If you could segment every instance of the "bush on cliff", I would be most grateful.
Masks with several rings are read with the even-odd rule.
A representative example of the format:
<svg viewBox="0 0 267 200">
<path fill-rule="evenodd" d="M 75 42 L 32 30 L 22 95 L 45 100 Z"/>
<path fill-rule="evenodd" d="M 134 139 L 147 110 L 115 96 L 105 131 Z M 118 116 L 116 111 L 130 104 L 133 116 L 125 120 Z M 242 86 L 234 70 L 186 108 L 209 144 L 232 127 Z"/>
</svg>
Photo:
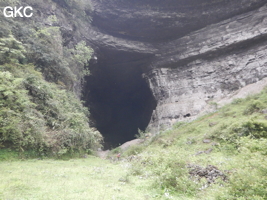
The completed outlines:
<svg viewBox="0 0 267 200">
<path fill-rule="evenodd" d="M 59 156 L 66 153 L 79 152 L 83 152 L 98 148 L 102 139 L 100 133 L 90 128 L 88 124 L 88 118 L 89 112 L 71 92 L 61 89 L 55 84 L 46 82 L 42 77 L 40 73 L 34 70 L 33 66 L 14 64 L 6 64 L 1 66 L 0 77 L 0 102 L 1 106 L 0 115 L 0 140 L 2 147 L 9 147 L 14 148 L 19 151 L 23 151 L 29 149 L 34 150 L 45 155 L 51 154 Z"/>
</svg>

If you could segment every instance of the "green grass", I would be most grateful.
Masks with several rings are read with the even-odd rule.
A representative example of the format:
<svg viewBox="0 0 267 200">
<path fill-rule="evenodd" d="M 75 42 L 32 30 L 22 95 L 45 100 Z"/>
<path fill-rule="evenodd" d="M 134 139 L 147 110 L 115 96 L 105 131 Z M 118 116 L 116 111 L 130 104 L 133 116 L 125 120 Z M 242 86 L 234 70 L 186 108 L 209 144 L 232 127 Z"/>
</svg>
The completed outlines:
<svg viewBox="0 0 267 200">
<path fill-rule="evenodd" d="M 148 140 L 140 146 L 131 147 L 128 151 L 122 153 L 118 148 L 112 153 L 121 152 L 122 156 L 120 162 L 115 159 L 105 160 L 92 156 L 82 159 L 71 159 L 67 161 L 46 159 L 42 160 L 34 159 L 21 161 L 11 152 L 4 151 L 0 152 L 0 172 L 0 196 L 0 200 L 47 199 L 86 199 L 121 200 L 136 199 L 144 200 L 148 199 L 207 200 L 262 200 L 267 199 L 267 115 L 267 89 L 263 93 L 241 100 L 237 100 L 213 113 L 201 117 L 191 123 L 177 123 L 172 130 L 166 131 Z M 210 165 L 215 166 L 227 176 L 227 181 L 217 178 L 214 184 L 208 185 L 206 178 L 189 177 L 190 170 L 189 165 L 199 166 L 204 168 Z M 209 139 L 210 143 L 204 143 L 203 139 Z M 208 153 L 204 152 L 209 149 L 213 150 Z M 117 156 L 110 153 L 110 157 Z"/>
<path fill-rule="evenodd" d="M 0 162 L 3 161 L 8 161 L 6 160 L 10 161 L 13 160 L 17 160 L 19 157 L 18 153 L 8 149 L 0 149 Z"/>
<path fill-rule="evenodd" d="M 1 181 L 0 186 L 0 199 L 5 200 L 9 199 L 16 200 L 32 199 L 49 200 L 61 199 L 68 200 L 66 199 L 73 200 L 74 199 L 83 200 L 104 200 L 115 199 L 119 200 L 136 199 L 145 199 L 152 195 L 152 190 L 148 190 L 147 181 L 136 177 L 127 177 L 127 165 L 124 163 L 112 163 L 92 156 L 84 159 L 76 159 L 67 161 L 53 160 L 36 160 L 16 161 L 10 162 L 6 161 L 0 163 L 0 177 Z"/>
</svg>

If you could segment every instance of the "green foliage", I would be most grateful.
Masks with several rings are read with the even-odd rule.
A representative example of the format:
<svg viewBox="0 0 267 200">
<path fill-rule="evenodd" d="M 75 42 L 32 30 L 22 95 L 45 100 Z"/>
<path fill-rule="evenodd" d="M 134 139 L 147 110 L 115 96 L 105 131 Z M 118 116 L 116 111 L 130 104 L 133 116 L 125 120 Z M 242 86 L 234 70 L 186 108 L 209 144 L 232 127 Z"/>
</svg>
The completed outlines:
<svg viewBox="0 0 267 200">
<path fill-rule="evenodd" d="M 75 47 L 76 48 L 71 51 L 73 53 L 75 61 L 79 62 L 80 64 L 84 65 L 88 64 L 88 62 L 91 58 L 91 57 L 93 50 L 91 48 L 87 47 L 85 41 L 82 41 L 75 46 Z"/>
<path fill-rule="evenodd" d="M 149 133 L 145 132 L 147 131 L 143 131 L 139 129 L 138 130 L 138 134 L 137 134 L 134 136 L 138 139 L 145 139 L 146 137 Z"/>
<path fill-rule="evenodd" d="M 251 139 L 251 138 L 249 135 L 248 137 L 244 137 L 239 140 L 239 150 L 243 152 L 255 153 L 259 153 L 263 155 L 267 155 L 267 139 L 265 138 L 255 139 Z"/>
<path fill-rule="evenodd" d="M 25 49 L 22 44 L 22 43 L 15 39 L 13 35 L 9 35 L 9 37 L 0 38 L 0 64 L 11 63 L 17 63 L 20 61 L 22 62 L 23 59 L 25 59 L 24 52 L 25 54 Z"/>
<path fill-rule="evenodd" d="M 62 39 L 60 31 L 58 27 L 51 27 L 47 28 L 39 29 L 36 31 L 32 29 L 32 37 L 28 39 L 29 43 L 27 57 L 29 60 L 29 62 L 33 62 L 42 72 L 47 80 L 55 82 L 61 82 L 65 84 L 69 90 L 72 90 L 76 82 L 80 82 L 84 76 L 90 74 L 89 69 L 84 69 L 91 57 L 93 50 L 89 47 L 88 47 L 84 41 L 79 42 L 74 48 L 70 48 L 62 47 Z"/>
<path fill-rule="evenodd" d="M 43 74 L 44 78 L 48 81 L 58 83 L 65 87 L 67 89 L 73 91 L 78 90 L 85 75 L 91 74 L 86 66 L 91 57 L 92 49 L 88 46 L 80 38 L 84 38 L 77 28 L 78 27 L 84 27 L 84 24 L 90 23 L 90 16 L 91 10 L 90 1 L 84 0 L 80 1 L 72 0 L 66 0 L 44 2 L 40 0 L 25 0 L 24 3 L 34 7 L 34 11 L 41 12 L 42 16 L 42 22 L 38 16 L 41 13 L 33 12 L 36 17 L 27 19 L 27 24 L 24 19 L 18 20 L 10 18 L 1 17 L 0 32 L 0 64 L 9 63 L 33 63 Z M 17 6 L 18 1 L 14 0 L 8 0 L 4 2 L 0 2 L 0 8 L 9 5 Z M 67 20 L 69 24 L 74 29 L 73 33 L 66 32 L 66 31 L 60 24 L 65 23 Z M 46 10 L 58 10 L 60 14 L 56 13 L 52 15 L 43 12 Z M 75 39 L 75 41 L 68 37 L 72 34 Z M 61 6 L 63 5 L 67 5 L 63 8 Z M 74 14 L 76 18 L 72 18 Z"/>
<path fill-rule="evenodd" d="M 255 120 L 251 119 L 249 120 L 239 121 L 234 123 L 228 124 L 223 124 L 214 129 L 211 133 L 210 137 L 214 139 L 221 140 L 219 141 L 230 143 L 236 145 L 240 139 L 241 137 L 248 136 L 255 139 L 256 138 L 267 138 L 267 122 L 262 120 Z"/>
<path fill-rule="evenodd" d="M 85 41 L 81 41 L 76 45 L 74 49 L 70 49 L 69 52 L 71 53 L 66 55 L 72 55 L 72 59 L 69 63 L 76 67 L 71 67 L 71 68 L 73 72 L 74 73 L 78 75 L 78 77 L 82 77 L 86 75 L 90 75 L 90 70 L 89 72 L 88 68 L 84 68 L 84 66 L 87 66 L 89 61 L 91 58 L 93 51 L 93 49 L 86 45 Z"/>
<path fill-rule="evenodd" d="M 264 108 L 264 104 L 259 100 L 253 100 L 253 101 L 249 103 L 247 107 L 244 111 L 243 113 L 244 115 L 248 115 L 254 113 L 254 112 L 258 112 L 262 109 Z"/>
<path fill-rule="evenodd" d="M 5 143 L 10 142 L 19 150 L 23 150 L 22 148 L 25 146 L 30 146 L 41 143 L 41 139 L 40 135 L 42 131 L 40 129 L 43 125 L 42 119 L 38 118 L 38 114 L 33 111 L 35 105 L 31 102 L 26 90 L 23 87 L 23 78 L 15 78 L 9 71 L 0 72 L 0 78 L 1 82 L 0 87 L 0 102 L 1 106 L 0 115 L 0 131 L 1 135 L 0 141 Z"/>
<path fill-rule="evenodd" d="M 123 153 L 126 157 L 127 156 L 137 155 L 140 154 L 145 148 L 145 146 L 143 145 L 134 145 L 130 147 Z"/>
<path fill-rule="evenodd" d="M 96 131 L 90 128 L 88 124 L 88 118 L 89 113 L 87 109 L 81 105 L 78 99 L 71 93 L 58 87 L 54 84 L 46 82 L 38 76 L 31 72 L 35 70 L 28 66 L 16 66 L 10 65 L 2 68 L 0 75 L 0 102 L 1 106 L 0 115 L 0 141 L 7 146 L 12 146 L 21 152 L 25 149 L 33 149 L 44 154 L 53 154 L 59 156 L 67 153 L 80 152 L 84 152 L 98 148 L 102 139 L 101 135 Z M 6 69 L 14 72 L 19 71 L 21 77 L 16 77 Z M 24 73 L 19 70 L 13 68 L 23 68 Z"/>
<path fill-rule="evenodd" d="M 240 98 L 236 98 L 238 99 L 234 99 L 231 103 L 231 104 L 236 105 L 241 103 L 245 101 L 244 100 Z"/>
<path fill-rule="evenodd" d="M 153 186 L 160 189 L 173 191 L 177 191 L 180 193 L 185 193 L 189 196 L 193 195 L 196 191 L 199 185 L 190 180 L 188 175 L 188 171 L 185 160 L 181 156 L 177 155 L 176 151 L 153 149 L 159 152 L 147 153 L 148 152 L 141 154 L 141 159 L 135 161 L 131 170 L 131 174 L 145 176 L 154 177 L 154 181 Z"/>
<path fill-rule="evenodd" d="M 18 159 L 18 153 L 13 151 L 9 149 L 0 149 L 0 161 L 9 161 Z"/>
<path fill-rule="evenodd" d="M 242 128 L 245 136 L 249 135 L 250 136 L 253 138 L 267 138 L 267 122 L 265 121 L 258 121 L 251 120 L 247 121 L 242 124 Z"/>
<path fill-rule="evenodd" d="M 187 123 L 188 122 L 184 122 L 180 121 L 182 122 L 178 122 L 173 125 L 174 130 L 175 129 L 179 129 L 177 128 L 181 127 Z"/>
<path fill-rule="evenodd" d="M 122 149 L 119 147 L 112 149 L 110 153 L 113 154 L 115 154 L 122 153 Z"/>
<path fill-rule="evenodd" d="M 249 137 L 245 137 L 240 140 L 239 155 L 242 158 L 239 163 L 239 167 L 238 171 L 230 176 L 230 182 L 229 186 L 228 193 L 218 198 L 219 199 L 258 199 L 262 200 L 267 198 L 267 166 L 265 158 L 262 155 L 266 156 L 267 151 L 266 146 L 267 139 L 253 140 Z"/>
<path fill-rule="evenodd" d="M 240 172 L 231 178 L 231 188 L 229 191 L 229 196 L 228 194 L 226 198 L 218 198 L 221 199 L 238 199 L 236 198 L 243 199 L 252 199 L 263 200 L 267 198 L 267 193 L 266 189 L 267 185 L 267 176 L 261 177 L 262 175 L 257 173 L 254 169 L 252 172 L 251 170 L 249 176 L 247 175 L 247 171 Z"/>
<path fill-rule="evenodd" d="M 46 80 L 57 82 L 61 81 L 70 89 L 73 85 L 76 80 L 75 74 L 71 70 L 69 66 L 69 60 L 73 56 L 64 57 L 62 45 L 62 38 L 58 27 L 50 27 L 46 28 L 31 29 L 30 33 L 31 37 L 26 39 L 28 44 L 27 46 L 27 54 L 28 61 L 35 64 L 42 72 Z"/>
<path fill-rule="evenodd" d="M 16 6 L 19 2 L 19 0 L 3 0 L 5 1 L 1 1 L 0 4 L 2 6 Z"/>
</svg>

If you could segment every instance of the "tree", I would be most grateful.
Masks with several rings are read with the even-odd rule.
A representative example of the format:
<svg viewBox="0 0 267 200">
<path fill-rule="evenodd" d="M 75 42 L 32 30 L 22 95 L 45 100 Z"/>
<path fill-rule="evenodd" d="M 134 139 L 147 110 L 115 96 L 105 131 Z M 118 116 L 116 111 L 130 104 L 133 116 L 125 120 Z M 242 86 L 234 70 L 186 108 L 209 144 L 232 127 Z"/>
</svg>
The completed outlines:
<svg viewBox="0 0 267 200">
<path fill-rule="evenodd" d="M 24 53 L 26 52 L 24 47 L 23 47 L 22 43 L 15 39 L 13 35 L 9 35 L 9 37 L 0 38 L 0 64 L 11 63 L 17 63 L 22 62 L 25 58 Z"/>
</svg>

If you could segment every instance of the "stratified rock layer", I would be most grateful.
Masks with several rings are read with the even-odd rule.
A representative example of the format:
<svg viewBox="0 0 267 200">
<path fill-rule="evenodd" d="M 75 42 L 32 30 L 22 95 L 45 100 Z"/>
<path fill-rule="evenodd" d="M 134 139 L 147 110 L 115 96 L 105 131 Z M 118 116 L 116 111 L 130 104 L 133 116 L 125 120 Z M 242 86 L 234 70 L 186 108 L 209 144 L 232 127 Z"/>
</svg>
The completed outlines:
<svg viewBox="0 0 267 200">
<path fill-rule="evenodd" d="M 169 46 L 176 45 L 176 50 L 167 52 L 167 44 L 165 48 L 165 56 L 153 62 L 156 69 L 151 70 L 148 76 L 149 82 L 154 95 L 158 101 L 158 105 L 153 115 L 151 122 L 151 127 L 158 132 L 163 127 L 170 126 L 178 120 L 182 120 L 188 117 L 194 117 L 204 110 L 210 102 L 215 102 L 231 94 L 249 84 L 257 82 L 267 76 L 267 65 L 266 34 L 267 20 L 266 15 L 267 7 L 265 6 L 257 10 L 244 14 L 216 24 L 212 25 L 172 42 Z M 163 68 L 160 66 L 169 66 Z"/>
</svg>

